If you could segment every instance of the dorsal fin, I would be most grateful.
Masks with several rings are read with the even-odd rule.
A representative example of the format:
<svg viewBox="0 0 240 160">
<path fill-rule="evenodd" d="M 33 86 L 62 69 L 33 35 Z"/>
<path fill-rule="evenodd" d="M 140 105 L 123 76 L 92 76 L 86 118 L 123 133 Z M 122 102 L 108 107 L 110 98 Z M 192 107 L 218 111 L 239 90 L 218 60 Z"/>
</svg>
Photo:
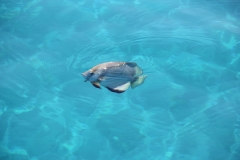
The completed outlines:
<svg viewBox="0 0 240 160">
<path fill-rule="evenodd" d="M 129 66 L 130 67 L 136 67 L 138 65 L 136 63 L 132 62 L 126 62 L 125 64 Z"/>
</svg>

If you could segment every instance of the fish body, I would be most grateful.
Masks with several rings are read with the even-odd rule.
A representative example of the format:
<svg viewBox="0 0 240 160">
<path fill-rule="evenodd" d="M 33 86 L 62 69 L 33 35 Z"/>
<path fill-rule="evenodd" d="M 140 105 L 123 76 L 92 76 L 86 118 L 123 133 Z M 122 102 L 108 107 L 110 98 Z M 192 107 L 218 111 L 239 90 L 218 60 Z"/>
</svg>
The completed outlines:
<svg viewBox="0 0 240 160">
<path fill-rule="evenodd" d="M 134 88 L 142 84 L 147 76 L 142 75 L 143 71 L 142 70 L 136 63 L 132 62 L 107 62 L 98 65 L 83 73 L 82 72 L 82 76 L 85 78 L 85 82 L 90 81 L 94 87 L 99 88 L 102 86 L 106 87 L 109 90 L 113 92 L 120 93 L 125 92 L 129 87 Z"/>
</svg>

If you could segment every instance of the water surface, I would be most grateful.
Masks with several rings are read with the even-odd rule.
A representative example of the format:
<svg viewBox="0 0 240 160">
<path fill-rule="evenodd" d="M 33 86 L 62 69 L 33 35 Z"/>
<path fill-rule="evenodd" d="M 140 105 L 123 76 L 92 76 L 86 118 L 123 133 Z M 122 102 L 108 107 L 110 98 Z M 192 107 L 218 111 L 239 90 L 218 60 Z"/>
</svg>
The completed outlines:
<svg viewBox="0 0 240 160">
<path fill-rule="evenodd" d="M 208 1 L 176 0 L 44 0 L 0 0 L 0 160 L 7 160 L 240 160 L 240 2 L 232 0 Z M 96 65 L 108 61 L 131 61 L 137 63 L 148 77 L 144 84 L 134 90 L 130 89 L 122 94 L 111 93 L 106 89 L 99 90 L 84 81 L 80 74 Z"/>
</svg>

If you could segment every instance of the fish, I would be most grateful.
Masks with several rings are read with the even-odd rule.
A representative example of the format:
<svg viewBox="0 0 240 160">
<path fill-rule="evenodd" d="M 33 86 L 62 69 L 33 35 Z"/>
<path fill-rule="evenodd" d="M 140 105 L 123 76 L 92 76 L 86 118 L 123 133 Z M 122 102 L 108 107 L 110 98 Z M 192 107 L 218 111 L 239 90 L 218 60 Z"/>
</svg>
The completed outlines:
<svg viewBox="0 0 240 160">
<path fill-rule="evenodd" d="M 101 86 L 103 86 L 112 92 L 118 93 L 122 93 L 126 91 L 131 85 L 132 90 L 133 89 L 144 83 L 145 80 L 147 76 L 146 75 L 142 75 L 143 73 L 142 69 L 134 62 L 104 62 L 106 63 L 99 64 L 90 69 L 81 75 L 85 78 L 85 82 L 89 81 L 94 87 L 101 89 Z"/>
</svg>

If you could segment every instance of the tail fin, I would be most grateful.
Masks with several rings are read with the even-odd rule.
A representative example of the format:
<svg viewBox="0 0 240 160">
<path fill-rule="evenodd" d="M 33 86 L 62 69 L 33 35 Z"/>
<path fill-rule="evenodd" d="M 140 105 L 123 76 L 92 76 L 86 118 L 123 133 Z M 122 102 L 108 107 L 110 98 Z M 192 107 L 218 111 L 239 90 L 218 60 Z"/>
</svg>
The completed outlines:
<svg viewBox="0 0 240 160">
<path fill-rule="evenodd" d="M 139 76 L 136 80 L 131 83 L 131 88 L 133 89 L 142 84 L 143 82 L 144 84 L 144 80 L 145 80 L 147 76 L 145 75 L 141 75 L 143 76 Z"/>
</svg>

